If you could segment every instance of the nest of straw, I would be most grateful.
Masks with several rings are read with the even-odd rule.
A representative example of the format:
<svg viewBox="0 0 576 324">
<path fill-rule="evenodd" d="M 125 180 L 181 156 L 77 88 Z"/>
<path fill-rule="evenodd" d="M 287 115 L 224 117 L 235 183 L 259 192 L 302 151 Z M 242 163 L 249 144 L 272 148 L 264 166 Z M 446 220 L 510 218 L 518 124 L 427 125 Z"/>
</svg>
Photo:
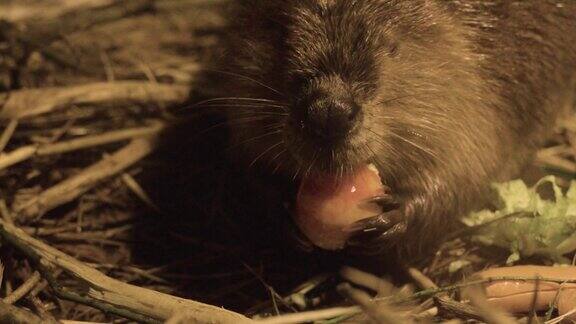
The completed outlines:
<svg viewBox="0 0 576 324">
<path fill-rule="evenodd" d="M 220 14 L 225 1 L 180 0 L 73 0 L 0 0 L 0 261 L 0 321 L 23 323 L 54 323 L 69 320 L 99 322 L 251 322 L 250 316 L 291 313 L 301 317 L 277 319 L 278 323 L 337 318 L 355 322 L 362 318 L 385 323 L 399 321 L 405 309 L 425 311 L 426 303 L 412 301 L 399 308 L 386 303 L 375 304 L 371 295 L 352 287 L 344 287 L 338 297 L 326 297 L 326 273 L 334 272 L 342 262 L 331 255 L 307 254 L 284 243 L 284 234 L 267 209 L 238 212 L 245 205 L 258 202 L 243 189 L 247 185 L 242 172 L 235 171 L 210 143 L 218 143 L 225 132 L 202 132 L 219 120 L 204 114 L 195 114 L 191 121 L 182 123 L 182 107 L 189 107 L 190 94 L 209 94 L 211 89 L 198 87 L 199 72 L 212 55 L 225 24 Z M 433 258 L 421 261 L 422 273 L 412 269 L 412 280 L 427 289 L 435 288 L 426 275 L 443 285 L 461 279 L 447 270 L 451 261 L 464 257 L 477 269 L 504 262 L 504 253 L 479 251 L 459 239 L 446 243 Z M 552 144 L 539 154 L 538 163 L 568 175 L 576 172 L 573 154 L 574 120 L 566 120 Z M 349 269 L 344 276 L 356 284 L 383 296 L 399 291 L 375 276 Z M 445 297 L 439 304 L 445 318 L 481 318 L 481 314 Z M 298 313 L 321 303 L 332 308 L 316 313 Z M 341 295 L 359 305 L 350 306 Z"/>
</svg>

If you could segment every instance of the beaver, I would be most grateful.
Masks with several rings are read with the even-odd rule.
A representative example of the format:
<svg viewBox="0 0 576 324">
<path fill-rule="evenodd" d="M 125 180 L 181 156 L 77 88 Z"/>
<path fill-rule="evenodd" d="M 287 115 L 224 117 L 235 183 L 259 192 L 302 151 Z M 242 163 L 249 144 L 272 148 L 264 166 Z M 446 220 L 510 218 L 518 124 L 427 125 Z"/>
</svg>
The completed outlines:
<svg viewBox="0 0 576 324">
<path fill-rule="evenodd" d="M 270 0 L 240 0 L 235 3 L 230 15 L 233 26 L 223 63 L 226 96 L 209 101 L 210 105 L 225 106 L 234 144 L 242 150 L 236 157 L 246 168 L 254 166 L 296 188 L 303 180 L 318 177 L 344 178 L 362 165 L 375 164 L 383 184 L 394 194 L 380 198 L 382 213 L 352 225 L 353 234 L 347 246 L 369 254 L 379 254 L 394 249 L 419 251 L 442 238 L 461 215 L 484 204 L 491 183 L 517 177 L 530 162 L 537 148 L 543 144 L 560 114 L 574 103 L 576 67 L 576 2 L 569 0 Z"/>
</svg>

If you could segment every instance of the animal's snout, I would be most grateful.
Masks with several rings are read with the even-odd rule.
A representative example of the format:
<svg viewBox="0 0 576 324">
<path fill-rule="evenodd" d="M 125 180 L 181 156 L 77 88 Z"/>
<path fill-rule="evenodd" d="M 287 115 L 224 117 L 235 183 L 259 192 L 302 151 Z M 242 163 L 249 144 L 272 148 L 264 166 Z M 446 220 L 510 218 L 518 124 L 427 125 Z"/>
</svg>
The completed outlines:
<svg viewBox="0 0 576 324">
<path fill-rule="evenodd" d="M 320 95 L 311 101 L 304 109 L 302 120 L 303 126 L 308 133 L 320 140 L 326 140 L 330 141 L 343 139 L 353 130 L 359 116 L 360 108 L 353 100 L 334 98 L 328 95 Z"/>
</svg>

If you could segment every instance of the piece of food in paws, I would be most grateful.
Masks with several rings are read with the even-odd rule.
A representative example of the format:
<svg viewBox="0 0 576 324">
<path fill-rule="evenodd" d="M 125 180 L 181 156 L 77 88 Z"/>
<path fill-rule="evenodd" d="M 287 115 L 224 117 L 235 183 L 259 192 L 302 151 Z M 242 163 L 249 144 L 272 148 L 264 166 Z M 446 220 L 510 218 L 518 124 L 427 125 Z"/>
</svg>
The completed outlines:
<svg viewBox="0 0 576 324">
<path fill-rule="evenodd" d="M 344 248 L 347 240 L 352 233 L 346 229 L 352 224 L 360 220 L 375 216 L 381 213 L 381 209 L 376 202 L 369 202 L 370 198 L 388 196 L 387 188 L 382 185 L 377 169 L 374 165 L 370 164 L 359 167 L 353 174 L 339 178 L 333 175 L 319 176 L 310 176 L 302 182 L 297 196 L 296 207 L 294 218 L 296 223 L 302 232 L 309 238 L 312 243 L 321 248 L 329 250 L 336 250 Z"/>
</svg>

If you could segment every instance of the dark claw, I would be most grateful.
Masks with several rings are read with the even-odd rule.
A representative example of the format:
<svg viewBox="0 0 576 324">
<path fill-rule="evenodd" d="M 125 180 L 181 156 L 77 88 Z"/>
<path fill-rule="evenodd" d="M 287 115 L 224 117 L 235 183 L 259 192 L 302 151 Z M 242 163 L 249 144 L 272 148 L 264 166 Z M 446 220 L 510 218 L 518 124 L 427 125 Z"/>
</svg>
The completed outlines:
<svg viewBox="0 0 576 324">
<path fill-rule="evenodd" d="M 376 216 L 364 219 L 356 222 L 351 225 L 347 230 L 351 232 L 362 232 L 360 233 L 376 232 L 374 231 L 380 232 L 387 231 L 396 224 L 397 224 L 405 220 L 403 213 L 398 209 L 396 209 L 391 211 L 382 213 Z"/>
<path fill-rule="evenodd" d="M 403 237 L 407 230 L 407 220 L 403 212 L 399 208 L 392 211 L 385 213 L 357 222 L 350 227 L 350 230 L 355 232 L 351 238 L 347 242 L 348 246 L 362 254 L 375 254 L 379 253 L 392 245 L 397 241 Z"/>
<path fill-rule="evenodd" d="M 388 245 L 396 240 L 400 238 L 405 234 L 407 229 L 407 224 L 404 222 L 395 224 L 386 231 L 371 230 L 373 231 L 361 231 L 357 233 L 348 240 L 347 244 L 350 246 L 364 246 L 376 244 L 383 245 L 387 243 Z"/>
</svg>

